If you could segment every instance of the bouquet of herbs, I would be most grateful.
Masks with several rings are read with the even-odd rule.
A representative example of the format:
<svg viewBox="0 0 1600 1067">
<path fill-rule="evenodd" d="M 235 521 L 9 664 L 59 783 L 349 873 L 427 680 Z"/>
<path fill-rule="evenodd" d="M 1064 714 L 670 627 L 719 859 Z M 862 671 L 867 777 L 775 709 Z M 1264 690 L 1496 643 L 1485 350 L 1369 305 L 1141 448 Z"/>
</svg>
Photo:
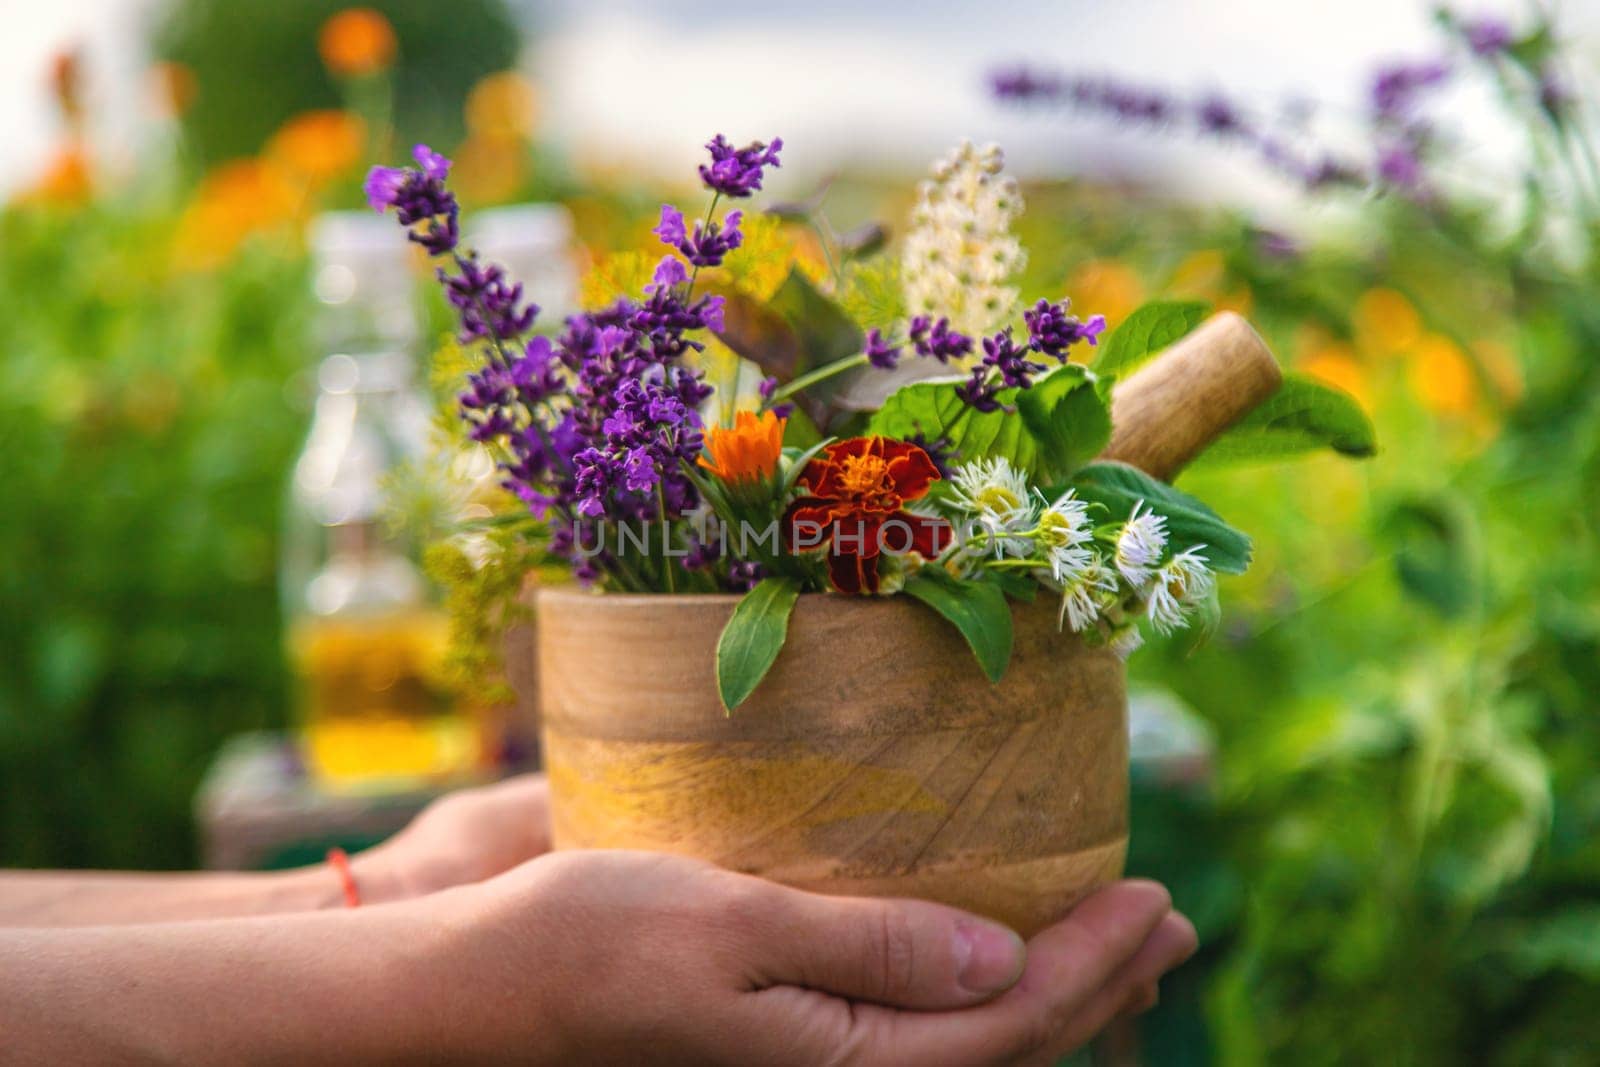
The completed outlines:
<svg viewBox="0 0 1600 1067">
<path fill-rule="evenodd" d="M 557 336 L 536 331 L 537 310 L 513 279 L 459 244 L 458 204 L 446 184 L 451 162 L 420 145 L 412 168 L 374 167 L 365 188 L 375 210 L 393 210 L 414 241 L 441 262 L 437 277 L 459 317 L 459 343 L 480 353 L 457 403 L 469 437 L 490 450 L 540 552 L 567 562 L 579 581 L 631 593 L 743 592 L 718 646 L 718 689 L 729 710 L 749 696 L 782 649 L 790 613 L 801 592 L 916 597 L 959 628 L 992 681 L 1003 675 L 1012 650 L 1009 600 L 1055 599 L 1062 630 L 1126 656 L 1142 643 L 1142 625 L 1163 632 L 1216 618 L 1215 573 L 1240 573 L 1250 561 L 1250 541 L 1201 502 L 1124 464 L 1094 461 L 1111 437 L 1110 392 L 1117 379 L 1197 324 L 1207 308 L 1187 302 L 1146 305 L 1108 335 L 1103 316 L 1074 314 L 1066 298 L 1023 305 L 1009 283 L 1025 254 L 1008 229 L 1022 202 L 996 148 L 959 147 L 924 184 L 899 257 L 883 254 L 882 230 L 836 237 L 813 205 L 780 205 L 753 219 L 731 204 L 749 200 L 780 161 L 781 140 L 736 147 L 718 135 L 698 171 L 710 202 L 697 220 L 665 204 L 654 232 L 665 249 L 636 294 L 569 318 Z M 1293 379 L 1272 403 L 1229 433 L 1233 451 L 1269 453 L 1345 438 L 1360 413 L 1345 396 Z M 833 274 L 821 283 L 796 264 L 764 300 L 711 278 L 774 218 L 812 223 Z M 708 381 L 709 344 L 741 357 L 717 388 Z M 1100 350 L 1093 369 L 1073 359 Z"/>
</svg>

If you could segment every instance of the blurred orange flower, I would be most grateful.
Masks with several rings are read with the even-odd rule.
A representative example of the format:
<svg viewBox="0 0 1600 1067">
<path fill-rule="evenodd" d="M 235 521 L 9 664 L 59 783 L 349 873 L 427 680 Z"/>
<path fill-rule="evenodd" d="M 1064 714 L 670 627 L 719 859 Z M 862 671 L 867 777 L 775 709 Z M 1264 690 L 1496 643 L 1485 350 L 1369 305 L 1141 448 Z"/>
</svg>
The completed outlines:
<svg viewBox="0 0 1600 1067">
<path fill-rule="evenodd" d="M 522 191 L 528 172 L 526 143 L 517 138 L 472 134 L 453 153 L 452 180 L 459 194 L 474 203 L 483 204 L 509 201 Z"/>
<path fill-rule="evenodd" d="M 281 226 L 294 219 L 302 201 L 294 186 L 271 161 L 244 159 L 223 163 L 211 171 L 202 181 L 178 223 L 175 245 L 180 261 L 192 267 L 208 268 L 227 260 L 249 236 Z"/>
<path fill-rule="evenodd" d="M 343 110 L 326 109 L 303 112 L 288 119 L 271 138 L 264 154 L 290 171 L 312 182 L 326 181 L 349 171 L 363 158 L 366 140 L 366 125 L 359 116 Z"/>
<path fill-rule="evenodd" d="M 322 25 L 318 40 L 318 52 L 328 70 L 339 77 L 358 77 L 376 73 L 392 65 L 397 51 L 397 41 L 392 25 L 383 14 L 371 8 L 357 7 L 337 12 Z"/>
<path fill-rule="evenodd" d="M 506 71 L 488 75 L 477 82 L 469 94 L 465 107 L 465 118 L 468 129 L 475 135 L 498 138 L 523 138 L 532 132 L 537 116 L 537 97 L 533 84 L 516 71 Z"/>
<path fill-rule="evenodd" d="M 1440 334 L 1428 334 L 1417 344 L 1408 366 L 1409 378 L 1414 391 L 1427 407 L 1439 414 L 1463 415 L 1472 412 L 1478 392 L 1475 373 L 1466 356 L 1455 342 Z"/>
<path fill-rule="evenodd" d="M 1365 292 L 1357 299 L 1352 315 L 1352 322 L 1358 344 L 1366 351 L 1377 354 L 1391 354 L 1411 349 L 1422 337 L 1421 317 L 1409 299 L 1393 289 L 1373 288 Z"/>
<path fill-rule="evenodd" d="M 19 203 L 81 204 L 90 198 L 93 186 L 91 165 L 86 147 L 78 139 L 70 139 L 57 149 L 40 177 L 19 195 Z"/>
<path fill-rule="evenodd" d="M 1355 397 L 1362 407 L 1370 411 L 1372 407 L 1371 389 L 1368 373 L 1356 357 L 1355 351 L 1350 345 L 1339 342 L 1328 342 L 1308 351 L 1297 360 L 1297 369 L 1308 375 L 1341 389 Z"/>
<path fill-rule="evenodd" d="M 1132 268 L 1117 260 L 1098 259 L 1085 262 L 1072 271 L 1067 281 L 1066 292 L 1072 302 L 1073 311 L 1084 316 L 1097 313 L 1105 316 L 1109 328 L 1114 328 L 1145 299 L 1144 285 Z"/>
</svg>

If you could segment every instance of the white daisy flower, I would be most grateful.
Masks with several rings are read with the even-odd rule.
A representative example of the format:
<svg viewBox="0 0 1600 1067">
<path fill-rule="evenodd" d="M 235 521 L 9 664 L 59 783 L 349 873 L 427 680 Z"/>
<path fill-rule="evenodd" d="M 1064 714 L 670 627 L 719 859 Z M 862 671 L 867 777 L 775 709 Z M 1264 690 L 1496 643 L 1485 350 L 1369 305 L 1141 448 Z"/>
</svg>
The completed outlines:
<svg viewBox="0 0 1600 1067">
<path fill-rule="evenodd" d="M 1207 597 L 1214 585 L 1214 578 L 1201 551 L 1206 546 L 1198 545 L 1177 554 L 1155 571 L 1148 595 L 1147 614 L 1155 628 L 1162 634 L 1187 626 L 1186 613 Z"/>
<path fill-rule="evenodd" d="M 1116 591 L 1116 577 L 1090 555 L 1088 563 L 1069 579 L 1061 580 L 1062 601 L 1057 625 L 1066 625 L 1074 632 L 1083 632 L 1095 623 L 1099 616 L 1103 597 Z"/>
<path fill-rule="evenodd" d="M 1081 572 L 1095 560 L 1093 554 L 1085 545 L 1092 540 L 1093 532 L 1088 513 L 1088 505 L 1069 490 L 1040 514 L 1038 526 L 1039 544 L 1051 566 L 1054 577 L 1059 582 L 1064 582 Z"/>
<path fill-rule="evenodd" d="M 1148 510 L 1140 511 L 1145 505 L 1141 499 L 1135 506 L 1117 539 L 1115 559 L 1116 568 L 1131 585 L 1142 592 L 1150 581 L 1167 543 L 1166 518 Z"/>
<path fill-rule="evenodd" d="M 1027 557 L 1033 552 L 1032 542 L 1028 538 L 1004 536 L 1029 532 L 1034 524 L 1034 509 L 1025 478 L 1002 456 L 970 463 L 957 468 L 953 473 L 953 502 L 959 509 L 972 515 L 991 539 L 996 556 Z"/>
</svg>

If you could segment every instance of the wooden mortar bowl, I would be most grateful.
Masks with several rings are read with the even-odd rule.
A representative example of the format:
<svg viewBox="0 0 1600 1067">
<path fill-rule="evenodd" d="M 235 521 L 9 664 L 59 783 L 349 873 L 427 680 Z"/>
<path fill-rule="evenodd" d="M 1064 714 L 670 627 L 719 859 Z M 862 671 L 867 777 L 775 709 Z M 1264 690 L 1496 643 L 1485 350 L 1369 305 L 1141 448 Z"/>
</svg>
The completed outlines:
<svg viewBox="0 0 1600 1067">
<path fill-rule="evenodd" d="M 684 854 L 801 888 L 827 893 L 928 898 L 993 917 L 1027 937 L 1062 917 L 1087 892 L 1121 875 L 1127 843 L 1128 753 L 1124 667 L 1116 655 L 1058 630 L 1053 597 L 1013 607 L 1015 640 L 1011 665 L 999 685 L 989 683 L 957 630 L 914 599 L 802 594 L 791 619 L 787 645 L 756 692 L 730 717 L 719 704 L 714 667 L 717 642 L 737 595 L 596 595 L 565 587 L 538 591 L 538 656 L 544 753 L 550 783 L 554 840 L 557 848 L 628 848 Z"/>
</svg>

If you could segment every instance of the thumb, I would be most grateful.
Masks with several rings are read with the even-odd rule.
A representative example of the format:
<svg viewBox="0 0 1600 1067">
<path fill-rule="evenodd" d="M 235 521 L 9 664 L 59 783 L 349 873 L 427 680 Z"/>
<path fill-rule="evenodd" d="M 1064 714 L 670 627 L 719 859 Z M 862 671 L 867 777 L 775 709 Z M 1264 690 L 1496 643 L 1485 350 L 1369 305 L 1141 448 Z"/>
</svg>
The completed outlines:
<svg viewBox="0 0 1600 1067">
<path fill-rule="evenodd" d="M 847 998 L 909 1009 L 951 1010 L 986 1001 L 1014 985 L 1025 967 L 1026 951 L 1022 938 L 1005 926 L 950 907 L 916 900 L 834 897 L 781 888 L 782 903 L 774 909 L 779 934 L 762 947 L 764 969 L 772 984 L 797 985 Z"/>
</svg>

